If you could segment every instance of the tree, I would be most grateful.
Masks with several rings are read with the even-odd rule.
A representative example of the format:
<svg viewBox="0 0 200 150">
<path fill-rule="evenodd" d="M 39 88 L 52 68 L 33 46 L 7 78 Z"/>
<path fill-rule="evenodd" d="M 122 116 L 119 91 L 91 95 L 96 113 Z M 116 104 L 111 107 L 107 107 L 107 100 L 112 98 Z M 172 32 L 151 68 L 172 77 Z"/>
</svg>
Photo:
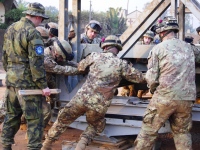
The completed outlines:
<svg viewBox="0 0 200 150">
<path fill-rule="evenodd" d="M 49 20 L 45 20 L 45 22 L 58 22 L 58 16 L 59 12 L 57 8 L 53 6 L 47 6 L 49 7 L 45 7 L 45 13 L 49 18 Z"/>
<path fill-rule="evenodd" d="M 114 34 L 114 35 L 118 34 L 122 34 L 126 29 L 127 28 L 126 23 L 126 19 L 122 16 L 118 16 L 120 11 L 123 9 L 121 8 L 117 8 L 115 9 L 111 7 L 110 7 L 108 12 L 107 10 L 107 17 L 106 21 L 107 31 L 109 34 Z"/>
<path fill-rule="evenodd" d="M 7 8 L 7 10 L 5 14 L 5 23 L 0 24 L 0 28 L 2 29 L 6 29 L 8 26 L 14 22 L 19 21 L 22 16 L 26 16 L 25 15 L 21 13 L 25 10 L 26 10 L 26 5 L 29 3 L 25 2 L 23 1 L 25 0 L 19 0 L 17 1 L 18 5 L 18 8 L 14 9 L 10 9 L 12 8 L 10 7 L 9 11 L 7 6 L 8 4 L 12 6 L 13 0 L 11 1 L 5 1 L 8 3 L 5 3 L 5 8 Z"/>
</svg>

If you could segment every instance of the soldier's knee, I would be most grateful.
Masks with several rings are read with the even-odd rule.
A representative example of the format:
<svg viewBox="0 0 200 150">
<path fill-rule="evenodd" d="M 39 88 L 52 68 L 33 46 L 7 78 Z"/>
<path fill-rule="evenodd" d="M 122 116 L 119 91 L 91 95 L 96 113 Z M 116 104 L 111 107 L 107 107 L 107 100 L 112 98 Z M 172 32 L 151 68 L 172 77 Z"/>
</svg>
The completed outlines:
<svg viewBox="0 0 200 150">
<path fill-rule="evenodd" d="M 104 132 L 102 131 L 105 129 L 106 119 L 102 119 L 98 121 L 96 125 L 97 134 L 98 133 Z"/>
</svg>

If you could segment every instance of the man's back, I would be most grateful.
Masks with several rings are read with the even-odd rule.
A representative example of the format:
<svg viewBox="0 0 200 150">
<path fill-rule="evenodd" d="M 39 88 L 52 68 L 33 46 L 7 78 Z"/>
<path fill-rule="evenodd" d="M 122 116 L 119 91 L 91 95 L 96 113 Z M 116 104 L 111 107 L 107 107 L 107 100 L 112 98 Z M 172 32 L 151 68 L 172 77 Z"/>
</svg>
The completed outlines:
<svg viewBox="0 0 200 150">
<path fill-rule="evenodd" d="M 22 18 L 22 19 L 9 27 L 6 32 L 4 36 L 3 56 L 3 60 L 4 68 L 7 72 L 7 76 L 6 81 L 7 86 L 20 87 L 30 87 L 37 86 L 41 88 L 44 88 L 46 80 L 45 77 L 45 71 L 42 65 L 43 65 L 43 42 L 41 37 L 39 33 L 35 28 L 32 22 L 25 18 Z"/>
<path fill-rule="evenodd" d="M 152 77 L 154 78 L 152 73 L 154 69 L 159 71 L 160 74 L 158 76 L 159 86 L 158 86 L 156 91 L 153 96 L 155 97 L 157 96 L 161 96 L 162 98 L 166 98 L 174 100 L 194 100 L 196 95 L 195 78 L 195 57 L 190 45 L 185 42 L 175 38 L 173 38 L 164 41 L 156 46 L 152 49 L 152 58 L 149 59 L 153 59 L 152 64 L 148 64 L 149 68 L 151 68 Z M 148 77 L 151 78 L 151 76 Z"/>
<path fill-rule="evenodd" d="M 95 91 L 96 86 L 97 87 L 109 87 L 107 86 L 113 87 L 117 87 L 120 82 L 122 78 L 126 78 L 128 80 L 132 82 L 141 82 L 142 76 L 139 80 L 136 75 L 138 71 L 133 68 L 125 61 L 120 59 L 112 53 L 92 53 L 92 54 L 85 59 L 85 60 L 80 62 L 78 68 L 82 70 L 83 70 L 88 66 L 90 66 L 90 71 L 87 79 L 86 84 L 91 84 Z M 133 75 L 134 73 L 135 75 L 135 76 Z"/>
</svg>

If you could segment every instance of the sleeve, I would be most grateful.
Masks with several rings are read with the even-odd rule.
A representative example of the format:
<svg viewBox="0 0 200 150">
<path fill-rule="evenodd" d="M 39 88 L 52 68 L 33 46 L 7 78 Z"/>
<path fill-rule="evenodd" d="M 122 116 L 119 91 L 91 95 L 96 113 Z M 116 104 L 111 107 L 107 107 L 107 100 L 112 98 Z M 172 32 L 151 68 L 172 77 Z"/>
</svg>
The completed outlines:
<svg viewBox="0 0 200 150">
<path fill-rule="evenodd" d="M 141 72 L 133 67 L 131 66 L 133 65 L 128 64 L 128 62 L 124 60 L 122 60 L 122 67 L 121 65 L 122 69 L 122 78 L 124 78 L 129 81 L 135 83 L 144 83 L 146 82 L 144 77 L 142 73 L 143 72 Z"/>
<path fill-rule="evenodd" d="M 87 71 L 88 67 L 92 64 L 93 64 L 94 60 L 93 58 L 95 55 L 95 53 L 92 53 L 85 58 L 86 59 L 81 60 L 78 64 L 78 70 L 82 72 Z"/>
<path fill-rule="evenodd" d="M 28 43 L 28 53 L 30 69 L 32 74 L 32 78 L 36 85 L 41 89 L 45 89 L 47 86 L 46 78 L 46 74 L 44 66 L 44 44 L 40 35 L 35 31 L 31 36 L 30 41 Z"/>
<path fill-rule="evenodd" d="M 146 75 L 146 80 L 151 92 L 153 93 L 156 89 L 156 88 L 159 84 L 158 80 L 159 74 L 159 61 L 158 57 L 156 53 L 157 51 L 157 47 L 155 46 L 150 52 L 148 58 L 148 63 L 147 67 L 148 69 Z"/>
<path fill-rule="evenodd" d="M 46 72 L 49 72 L 57 74 L 70 75 L 75 75 L 80 74 L 80 73 L 76 67 L 65 65 L 67 66 L 63 66 L 59 65 L 53 60 L 49 58 L 45 58 L 44 63 Z"/>
</svg>

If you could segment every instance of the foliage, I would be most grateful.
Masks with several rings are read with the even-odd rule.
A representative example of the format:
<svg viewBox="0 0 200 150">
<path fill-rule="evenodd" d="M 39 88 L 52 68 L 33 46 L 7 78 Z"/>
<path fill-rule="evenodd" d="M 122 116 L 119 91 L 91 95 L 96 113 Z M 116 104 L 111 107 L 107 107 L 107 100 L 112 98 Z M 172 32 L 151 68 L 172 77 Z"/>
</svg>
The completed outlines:
<svg viewBox="0 0 200 150">
<path fill-rule="evenodd" d="M 45 20 L 45 22 L 58 22 L 58 16 L 59 12 L 57 8 L 53 6 L 47 6 L 49 7 L 45 7 L 45 13 L 49 18 L 49 20 Z"/>
<path fill-rule="evenodd" d="M 2 1 L 2 3 L 6 0 L 0 0 L 1 3 Z"/>
<path fill-rule="evenodd" d="M 18 8 L 18 9 L 25 10 L 26 10 L 26 6 L 30 3 L 29 2 L 25 2 L 24 0 L 17 0 Z"/>
<path fill-rule="evenodd" d="M 0 29 L 7 29 L 7 27 L 10 26 L 4 23 L 0 23 Z"/>
<path fill-rule="evenodd" d="M 126 19 L 122 16 L 118 16 L 120 11 L 123 9 L 121 8 L 116 8 L 118 9 L 111 8 L 110 7 L 108 12 L 107 10 L 107 20 L 106 18 L 107 32 L 109 34 L 114 34 L 114 35 L 118 34 L 122 34 L 126 29 L 127 28 L 126 23 Z"/>
<path fill-rule="evenodd" d="M 25 15 L 21 13 L 25 10 L 19 9 L 13 9 L 9 11 L 5 14 L 5 18 L 9 19 L 9 25 L 11 22 L 15 22 L 19 20 L 20 20 L 21 17 Z"/>
</svg>

